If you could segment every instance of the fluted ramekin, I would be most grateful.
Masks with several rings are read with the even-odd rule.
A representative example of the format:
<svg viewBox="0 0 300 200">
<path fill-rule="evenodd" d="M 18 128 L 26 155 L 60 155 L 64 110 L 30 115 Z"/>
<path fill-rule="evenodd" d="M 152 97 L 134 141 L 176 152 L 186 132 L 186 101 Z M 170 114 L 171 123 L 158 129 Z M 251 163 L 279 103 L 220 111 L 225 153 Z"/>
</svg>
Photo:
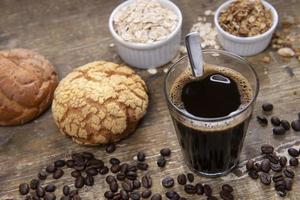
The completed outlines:
<svg viewBox="0 0 300 200">
<path fill-rule="evenodd" d="M 175 12 L 178 17 L 178 22 L 177 26 L 173 32 L 166 38 L 162 40 L 146 44 L 142 43 L 137 43 L 124 41 L 116 32 L 114 29 L 113 22 L 115 14 L 119 12 L 119 10 L 126 6 L 130 4 L 134 0 L 128 0 L 116 7 L 112 13 L 109 19 L 109 29 L 115 41 L 116 46 L 118 53 L 124 62 L 125 62 L 131 66 L 144 69 L 152 68 L 161 66 L 169 62 L 178 54 L 180 45 L 181 36 L 182 18 L 182 14 L 179 8 L 175 4 L 168 0 L 158 0 L 162 5 L 170 9 Z"/>
<path fill-rule="evenodd" d="M 262 1 L 265 7 L 271 10 L 273 18 L 273 23 L 269 30 L 262 34 L 256 36 L 248 37 L 239 37 L 231 34 L 227 32 L 222 29 L 219 23 L 219 18 L 220 12 L 228 7 L 234 0 L 230 0 L 228 1 L 227 1 L 218 8 L 215 15 L 214 20 L 215 25 L 218 33 L 218 39 L 222 47 L 226 50 L 234 53 L 241 56 L 251 56 L 257 54 L 261 52 L 268 46 L 270 42 L 279 20 L 278 18 L 278 14 L 275 8 L 269 3 L 263 0 Z"/>
</svg>

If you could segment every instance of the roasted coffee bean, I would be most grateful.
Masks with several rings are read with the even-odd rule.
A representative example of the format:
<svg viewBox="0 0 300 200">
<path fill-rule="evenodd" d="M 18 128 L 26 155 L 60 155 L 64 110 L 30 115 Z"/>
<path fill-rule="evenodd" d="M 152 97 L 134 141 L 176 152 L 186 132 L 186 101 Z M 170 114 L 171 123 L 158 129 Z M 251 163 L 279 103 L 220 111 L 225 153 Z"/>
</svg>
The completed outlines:
<svg viewBox="0 0 300 200">
<path fill-rule="evenodd" d="M 276 126 L 278 127 L 274 127 L 272 130 L 274 135 L 281 135 L 285 134 L 286 130 L 281 126 Z"/>
<path fill-rule="evenodd" d="M 144 171 L 148 169 L 149 165 L 146 163 L 142 162 L 138 162 L 137 164 L 137 168 L 140 170 Z"/>
<path fill-rule="evenodd" d="M 137 176 L 137 172 L 133 171 L 129 171 L 126 173 L 126 177 L 130 180 L 135 180 L 136 179 L 138 175 Z"/>
<path fill-rule="evenodd" d="M 181 174 L 177 176 L 177 182 L 181 185 L 185 185 L 187 182 L 187 178 L 185 174 Z"/>
<path fill-rule="evenodd" d="M 94 177 L 89 175 L 88 174 L 85 178 L 85 185 L 89 186 L 93 186 L 94 184 Z"/>
<path fill-rule="evenodd" d="M 271 167 L 272 171 L 277 172 L 281 172 L 282 170 L 282 165 L 281 167 L 280 163 L 276 163 L 278 164 L 271 163 Z"/>
<path fill-rule="evenodd" d="M 38 188 L 36 187 L 38 187 L 40 183 L 39 180 L 35 179 L 32 179 L 30 183 L 30 188 L 34 190 Z"/>
<path fill-rule="evenodd" d="M 64 171 L 62 169 L 58 168 L 53 174 L 53 179 L 57 179 L 61 178 L 64 174 Z"/>
<path fill-rule="evenodd" d="M 291 158 L 290 158 L 289 162 L 290 166 L 298 166 L 299 162 L 297 158 L 293 157 Z"/>
<path fill-rule="evenodd" d="M 84 185 L 84 178 L 81 176 L 77 177 L 75 180 L 75 184 L 74 184 L 76 188 L 82 188 Z"/>
<path fill-rule="evenodd" d="M 160 150 L 160 154 L 165 157 L 167 157 L 171 155 L 171 150 L 168 148 L 164 148 Z"/>
<path fill-rule="evenodd" d="M 284 178 L 281 174 L 279 175 L 273 176 L 272 181 L 273 179 L 273 182 L 283 181 L 284 179 Z"/>
<path fill-rule="evenodd" d="M 261 183 L 266 184 L 264 185 L 269 185 L 271 182 L 271 176 L 268 174 L 264 172 L 263 171 L 260 175 L 260 179 Z"/>
<path fill-rule="evenodd" d="M 246 164 L 246 169 L 249 170 L 253 169 L 254 167 L 254 161 L 252 160 L 248 160 Z"/>
<path fill-rule="evenodd" d="M 39 197 L 44 197 L 45 193 L 45 191 L 43 187 L 39 186 L 36 190 L 36 195 Z"/>
<path fill-rule="evenodd" d="M 45 187 L 45 191 L 48 192 L 54 192 L 56 190 L 56 186 L 55 185 L 50 183 L 51 184 L 49 184 Z"/>
<path fill-rule="evenodd" d="M 133 164 L 128 166 L 128 171 L 132 171 L 135 172 L 137 171 L 137 166 Z"/>
<path fill-rule="evenodd" d="M 233 200 L 234 198 L 232 194 L 226 191 L 222 190 L 220 193 L 220 197 L 225 200 Z"/>
<path fill-rule="evenodd" d="M 184 189 L 187 194 L 196 194 L 197 191 L 195 186 L 191 184 L 186 184 L 185 186 L 184 184 Z"/>
<path fill-rule="evenodd" d="M 47 172 L 46 172 L 42 170 L 42 172 L 41 170 L 38 174 L 38 178 L 41 180 L 45 180 L 46 179 L 48 175 Z"/>
<path fill-rule="evenodd" d="M 194 175 L 191 173 L 187 173 L 187 178 L 189 182 L 193 182 L 194 180 Z"/>
<path fill-rule="evenodd" d="M 115 144 L 110 144 L 106 146 L 106 152 L 109 153 L 113 153 L 116 149 L 116 148 Z"/>
<path fill-rule="evenodd" d="M 250 170 L 248 173 L 249 176 L 253 179 L 257 179 L 259 177 L 258 172 L 254 170 Z"/>
<path fill-rule="evenodd" d="M 66 196 L 68 196 L 70 192 L 70 187 L 68 185 L 64 185 L 63 188 L 63 194 Z"/>
<path fill-rule="evenodd" d="M 108 167 L 105 166 L 99 169 L 99 174 L 104 175 L 108 173 L 109 171 Z"/>
<path fill-rule="evenodd" d="M 297 149 L 293 148 L 289 148 L 288 151 L 289 155 L 293 157 L 298 157 L 299 155 L 299 151 Z"/>
<path fill-rule="evenodd" d="M 279 162 L 282 167 L 285 167 L 287 163 L 287 158 L 285 156 L 281 156 L 283 157 L 280 157 Z"/>
<path fill-rule="evenodd" d="M 150 190 L 144 190 L 141 194 L 142 198 L 146 199 L 150 197 L 152 193 L 152 191 Z"/>
<path fill-rule="evenodd" d="M 148 189 L 152 187 L 152 179 L 150 175 L 148 174 L 147 174 L 143 176 L 142 179 L 142 183 L 143 187 L 147 188 Z"/>
<path fill-rule="evenodd" d="M 271 118 L 271 123 L 275 126 L 279 126 L 281 123 L 281 121 L 278 117 L 274 116 Z"/>
<path fill-rule="evenodd" d="M 137 191 L 132 192 L 130 194 L 130 198 L 133 200 L 139 200 L 140 198 L 140 193 Z"/>
<path fill-rule="evenodd" d="M 72 153 L 71 158 L 72 156 L 72 159 L 76 162 L 84 162 L 84 157 L 79 153 Z"/>
<path fill-rule="evenodd" d="M 110 164 L 115 165 L 116 165 L 120 164 L 120 160 L 116 158 L 112 158 L 109 160 Z"/>
<path fill-rule="evenodd" d="M 157 161 L 157 165 L 162 168 L 163 167 L 165 167 L 166 163 L 166 161 L 164 157 L 160 156 Z"/>
<path fill-rule="evenodd" d="M 125 191 L 129 192 L 133 191 L 134 187 L 133 189 L 133 183 L 131 181 L 127 180 L 122 183 L 122 187 Z"/>
<path fill-rule="evenodd" d="M 203 188 L 204 186 L 204 194 L 208 197 L 212 196 L 212 189 L 209 185 L 205 184 L 204 184 Z"/>
<path fill-rule="evenodd" d="M 66 163 L 65 160 L 58 160 L 54 162 L 55 167 L 60 168 L 60 167 L 64 167 Z"/>
<path fill-rule="evenodd" d="M 268 173 L 270 171 L 271 167 L 270 161 L 266 159 L 264 159 L 261 163 L 261 170 L 264 172 Z"/>
<path fill-rule="evenodd" d="M 152 195 L 151 200 L 162 200 L 162 196 L 160 194 L 156 193 L 157 194 L 153 194 L 153 197 Z"/>
<path fill-rule="evenodd" d="M 76 163 L 75 161 L 75 166 L 73 167 L 74 169 L 79 171 L 83 171 L 85 168 L 86 167 L 84 163 Z"/>
<path fill-rule="evenodd" d="M 104 198 L 105 197 L 108 199 L 112 199 L 114 195 L 114 193 L 110 191 L 106 191 L 104 194 Z"/>
<path fill-rule="evenodd" d="M 287 195 L 286 191 L 277 191 L 277 194 L 281 197 L 285 197 Z"/>
<path fill-rule="evenodd" d="M 281 120 L 281 125 L 287 132 L 291 127 L 290 123 L 286 120 Z"/>
<path fill-rule="evenodd" d="M 113 198 L 111 199 L 114 200 L 121 200 L 122 199 L 120 193 L 115 193 Z"/>
<path fill-rule="evenodd" d="M 268 125 L 268 121 L 266 117 L 262 116 L 257 116 L 257 120 L 260 125 L 263 126 L 267 126 Z"/>
<path fill-rule="evenodd" d="M 46 172 L 50 173 L 54 173 L 56 170 L 57 169 L 54 164 L 52 164 L 46 167 Z"/>
<path fill-rule="evenodd" d="M 294 131 L 300 131 L 300 119 L 292 121 L 291 126 L 292 127 Z"/>
<path fill-rule="evenodd" d="M 118 183 L 116 182 L 111 182 L 109 185 L 111 191 L 115 193 L 116 192 L 118 191 Z"/>
<path fill-rule="evenodd" d="M 71 176 L 75 178 L 79 177 L 80 175 L 81 177 L 81 172 L 76 170 L 75 170 L 71 172 Z"/>
<path fill-rule="evenodd" d="M 141 186 L 141 182 L 138 180 L 133 180 L 132 182 L 133 184 L 133 188 L 136 189 L 140 188 Z"/>
<path fill-rule="evenodd" d="M 293 190 L 292 189 L 293 183 L 292 179 L 288 178 L 286 179 L 285 180 L 285 187 L 286 185 L 285 189 L 289 191 Z"/>
<path fill-rule="evenodd" d="M 228 193 L 232 193 L 233 191 L 233 190 L 232 186 L 228 184 L 224 184 L 223 186 L 222 184 L 222 190 L 228 192 Z"/>
<path fill-rule="evenodd" d="M 120 190 L 120 195 L 122 200 L 128 200 L 129 198 L 129 197 L 128 193 L 124 190 Z"/>
<path fill-rule="evenodd" d="M 19 190 L 20 194 L 25 195 L 29 193 L 30 188 L 28 184 L 27 183 L 23 183 L 19 185 Z"/>
<path fill-rule="evenodd" d="M 287 168 L 283 170 L 284 175 L 289 178 L 293 178 L 295 176 L 295 172 L 290 168 Z"/>
<path fill-rule="evenodd" d="M 261 171 L 261 164 L 259 163 L 255 163 L 253 169 L 254 170 L 258 172 Z"/>
<path fill-rule="evenodd" d="M 107 184 L 111 184 L 113 182 L 117 182 L 116 178 L 114 176 L 110 175 L 109 174 L 106 178 L 106 182 Z"/>
<path fill-rule="evenodd" d="M 200 183 L 198 183 L 195 185 L 196 189 L 196 193 L 199 195 L 203 195 L 204 193 L 204 188 L 202 184 Z"/>
<path fill-rule="evenodd" d="M 146 156 L 144 152 L 138 152 L 137 156 L 137 160 L 140 162 L 146 161 L 145 160 Z"/>
<path fill-rule="evenodd" d="M 166 188 L 170 188 L 174 186 L 174 179 L 168 176 L 162 180 L 162 185 Z"/>
<path fill-rule="evenodd" d="M 286 186 L 286 184 L 285 180 L 281 180 L 283 181 L 279 181 L 275 182 L 275 188 L 277 191 L 281 191 L 285 190 Z"/>
<path fill-rule="evenodd" d="M 121 181 L 125 180 L 126 176 L 124 173 L 120 172 L 116 175 L 117 180 Z"/>
<path fill-rule="evenodd" d="M 67 160 L 66 162 L 66 166 L 69 168 L 73 168 L 75 164 L 75 161 L 73 160 Z"/>
<path fill-rule="evenodd" d="M 125 163 L 124 163 L 120 165 L 121 169 L 119 170 L 123 173 L 126 174 L 127 170 L 128 172 L 129 164 Z"/>
<path fill-rule="evenodd" d="M 278 156 L 273 153 L 274 154 L 267 154 L 266 157 L 271 163 L 276 164 L 280 161 L 279 160 Z"/>
<path fill-rule="evenodd" d="M 118 173 L 119 172 L 121 168 L 119 164 L 114 164 L 116 165 L 112 165 L 110 169 L 112 173 Z"/>
<path fill-rule="evenodd" d="M 261 150 L 262 154 L 272 154 L 274 150 L 274 147 L 268 144 L 265 144 L 261 146 Z"/>
<path fill-rule="evenodd" d="M 172 199 L 173 200 L 174 199 L 178 200 L 180 197 L 178 193 L 174 191 L 169 191 L 165 193 L 165 194 L 168 199 Z"/>
<path fill-rule="evenodd" d="M 97 169 L 92 167 L 87 169 L 86 170 L 86 174 L 90 175 L 91 176 L 96 176 L 98 173 Z"/>
<path fill-rule="evenodd" d="M 263 111 L 269 112 L 273 110 L 273 105 L 271 103 L 265 102 L 267 103 L 263 103 L 262 107 Z"/>
<path fill-rule="evenodd" d="M 93 160 L 89 160 L 87 163 L 87 167 L 88 166 L 98 169 L 102 168 L 104 166 L 104 162 L 101 160 L 95 159 L 91 159 Z"/>
<path fill-rule="evenodd" d="M 70 190 L 69 196 L 72 197 L 76 195 L 78 195 L 78 190 L 72 190 L 71 192 Z"/>
<path fill-rule="evenodd" d="M 45 200 L 55 200 L 56 198 L 55 194 L 51 193 L 46 193 L 44 199 Z"/>
<path fill-rule="evenodd" d="M 84 159 L 88 160 L 94 159 L 94 154 L 90 152 L 82 152 L 81 154 L 83 158 L 86 158 Z"/>
</svg>

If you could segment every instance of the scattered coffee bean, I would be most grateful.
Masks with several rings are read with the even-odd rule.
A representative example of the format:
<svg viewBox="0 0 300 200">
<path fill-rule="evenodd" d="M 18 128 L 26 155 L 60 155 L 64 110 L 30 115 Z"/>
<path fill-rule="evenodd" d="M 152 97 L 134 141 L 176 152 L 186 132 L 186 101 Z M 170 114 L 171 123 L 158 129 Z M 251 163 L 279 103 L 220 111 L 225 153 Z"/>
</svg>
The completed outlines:
<svg viewBox="0 0 300 200">
<path fill-rule="evenodd" d="M 139 200 L 140 198 L 140 193 L 137 191 L 133 191 L 135 192 L 130 193 L 130 198 L 133 200 Z"/>
<path fill-rule="evenodd" d="M 122 200 L 128 200 L 129 198 L 129 194 L 124 190 L 120 190 L 120 195 Z"/>
<path fill-rule="evenodd" d="M 44 197 L 45 193 L 45 191 L 43 187 L 39 186 L 36 191 L 36 195 L 39 197 Z"/>
<path fill-rule="evenodd" d="M 38 178 L 41 180 L 45 180 L 46 179 L 48 175 L 47 172 L 46 172 L 42 170 L 42 172 L 41 170 L 38 174 Z"/>
<path fill-rule="evenodd" d="M 64 185 L 63 188 L 63 194 L 66 196 L 68 196 L 70 192 L 70 187 L 68 185 Z"/>
<path fill-rule="evenodd" d="M 126 177 L 130 180 L 135 180 L 136 179 L 138 175 L 137 176 L 137 172 L 133 171 L 129 171 L 126 173 Z"/>
<path fill-rule="evenodd" d="M 60 168 L 60 167 L 64 167 L 66 163 L 65 160 L 58 160 L 54 162 L 55 167 Z"/>
<path fill-rule="evenodd" d="M 85 178 L 85 185 L 89 186 L 93 186 L 94 184 L 94 177 L 89 175 L 88 174 Z"/>
<path fill-rule="evenodd" d="M 133 164 L 128 166 L 128 171 L 131 171 L 136 172 L 137 170 L 137 169 L 136 165 Z"/>
<path fill-rule="evenodd" d="M 62 169 L 58 168 L 53 174 L 53 178 L 55 179 L 59 179 L 60 178 L 64 175 L 64 171 Z"/>
<path fill-rule="evenodd" d="M 266 159 L 264 159 L 261 163 L 261 170 L 264 172 L 268 173 L 270 171 L 271 167 L 270 161 Z"/>
<path fill-rule="evenodd" d="M 115 193 L 116 192 L 118 191 L 118 183 L 116 182 L 111 182 L 109 185 L 111 191 Z"/>
<path fill-rule="evenodd" d="M 258 172 L 254 170 L 250 170 L 248 173 L 249 176 L 253 179 L 257 179 L 259 176 Z"/>
<path fill-rule="evenodd" d="M 292 166 L 298 166 L 299 162 L 297 158 L 293 157 L 291 159 L 290 157 L 289 164 Z"/>
<path fill-rule="evenodd" d="M 283 181 L 284 179 L 284 177 L 280 174 L 281 175 L 277 175 L 273 176 L 272 181 L 273 179 L 273 182 Z"/>
<path fill-rule="evenodd" d="M 125 163 L 124 163 L 120 165 L 120 171 L 125 174 L 126 174 L 127 170 L 128 172 L 129 164 Z"/>
<path fill-rule="evenodd" d="M 109 160 L 110 164 L 115 165 L 116 165 L 120 164 L 120 160 L 116 158 L 112 158 Z"/>
<path fill-rule="evenodd" d="M 273 110 L 273 105 L 271 103 L 265 102 L 267 103 L 263 103 L 262 107 L 263 111 L 269 112 Z"/>
<path fill-rule="evenodd" d="M 282 170 L 282 165 L 281 167 L 280 163 L 276 163 L 278 164 L 271 163 L 271 167 L 272 171 L 277 172 L 281 172 Z"/>
<path fill-rule="evenodd" d="M 77 177 L 75 180 L 75 184 L 74 184 L 76 188 L 82 188 L 84 185 L 84 178 L 81 176 Z"/>
<path fill-rule="evenodd" d="M 75 161 L 73 160 L 67 160 L 66 162 L 66 166 L 69 168 L 73 168 L 75 164 Z"/>
<path fill-rule="evenodd" d="M 300 119 L 292 121 L 291 126 L 292 127 L 294 131 L 300 131 Z"/>
<path fill-rule="evenodd" d="M 260 125 L 263 126 L 267 126 L 268 125 L 268 121 L 266 117 L 262 116 L 257 116 L 257 120 Z"/>
<path fill-rule="evenodd" d="M 285 197 L 287 195 L 286 191 L 282 190 L 284 191 L 277 191 L 277 194 L 281 197 Z"/>
<path fill-rule="evenodd" d="M 186 184 L 185 186 L 184 184 L 184 189 L 187 194 L 196 194 L 197 191 L 195 186 L 191 184 Z"/>
<path fill-rule="evenodd" d="M 290 123 L 286 120 L 281 120 L 281 125 L 287 132 L 291 127 Z"/>
<path fill-rule="evenodd" d="M 279 159 L 277 155 L 274 153 L 270 154 L 267 154 L 266 157 L 271 163 L 275 164 L 279 163 Z"/>
<path fill-rule="evenodd" d="M 23 183 L 19 185 L 19 190 L 20 194 L 25 195 L 29 193 L 30 188 L 28 184 L 27 183 Z"/>
<path fill-rule="evenodd" d="M 146 175 L 142 177 L 142 183 L 143 187 L 147 188 L 148 189 L 152 187 L 152 179 L 150 175 L 148 174 L 146 174 Z"/>
<path fill-rule="evenodd" d="M 134 187 L 133 189 L 133 183 L 131 181 L 127 180 L 122 183 L 122 187 L 125 191 L 129 192 L 133 191 Z"/>
<path fill-rule="evenodd" d="M 199 195 L 203 195 L 204 193 L 204 188 L 202 184 L 200 183 L 198 183 L 195 185 L 196 189 L 196 193 Z"/>
<path fill-rule="evenodd" d="M 106 146 L 106 152 L 109 153 L 113 153 L 116 149 L 116 148 L 115 144 L 110 144 Z"/>
<path fill-rule="evenodd" d="M 220 197 L 225 200 L 233 200 L 234 198 L 232 194 L 226 191 L 222 190 L 220 193 Z"/>
<path fill-rule="evenodd" d="M 75 170 L 71 172 L 71 176 L 75 178 L 79 177 L 80 175 L 81 177 L 81 172 L 76 170 Z"/>
<path fill-rule="evenodd" d="M 156 193 L 157 194 L 153 194 L 153 197 L 152 195 L 151 200 L 162 200 L 162 196 L 160 194 Z"/>
<path fill-rule="evenodd" d="M 40 183 L 39 180 L 35 179 L 32 179 L 30 183 L 30 188 L 34 190 L 38 188 L 36 187 L 38 187 Z"/>
<path fill-rule="evenodd" d="M 268 144 L 265 144 L 261 146 L 261 150 L 262 154 L 269 154 L 273 153 L 274 149 L 274 147 Z"/>
<path fill-rule="evenodd" d="M 121 181 L 125 180 L 126 176 L 124 173 L 120 172 L 116 175 L 117 180 Z"/>
<path fill-rule="evenodd" d="M 204 186 L 204 194 L 208 197 L 212 196 L 212 189 L 209 185 L 205 184 L 204 184 L 203 188 Z"/>
<path fill-rule="evenodd" d="M 271 176 L 268 174 L 264 172 L 263 171 L 260 175 L 260 179 L 261 183 L 266 184 L 264 185 L 269 185 L 271 182 Z"/>
<path fill-rule="evenodd" d="M 163 167 L 165 167 L 166 163 L 166 161 L 164 157 L 160 156 L 157 161 L 157 165 L 162 168 Z"/>
<path fill-rule="evenodd" d="M 106 182 L 107 184 L 111 184 L 113 182 L 117 182 L 117 181 L 114 176 L 110 175 L 109 174 L 106 178 Z"/>
<path fill-rule="evenodd" d="M 51 193 L 46 193 L 44 199 L 45 200 L 55 200 L 56 198 L 55 194 Z"/>
<path fill-rule="evenodd" d="M 254 167 L 254 161 L 252 160 L 248 160 L 246 164 L 246 169 L 249 170 L 253 169 Z"/>
<path fill-rule="evenodd" d="M 100 169 L 99 170 L 99 174 L 104 175 L 108 173 L 109 171 L 108 167 L 105 166 Z"/>
<path fill-rule="evenodd" d="M 138 180 L 133 180 L 132 182 L 133 184 L 133 188 L 136 189 L 140 188 L 141 186 L 141 182 Z"/>
<path fill-rule="evenodd" d="M 162 185 L 166 188 L 170 188 L 174 186 L 174 179 L 168 176 L 162 180 Z"/>
<path fill-rule="evenodd" d="M 285 187 L 286 185 L 285 189 L 289 191 L 293 190 L 292 189 L 293 183 L 292 179 L 288 178 L 286 179 L 285 180 Z"/>
<path fill-rule="evenodd" d="M 140 162 L 144 162 L 146 157 L 145 153 L 140 151 L 141 152 L 138 152 L 137 156 L 137 160 Z"/>
<path fill-rule="evenodd" d="M 95 159 L 94 158 L 94 154 L 90 152 L 82 152 L 81 155 L 87 160 Z"/>
<path fill-rule="evenodd" d="M 223 186 L 222 184 L 222 190 L 228 192 L 228 193 L 232 193 L 233 191 L 233 190 L 232 186 L 228 184 L 224 184 Z"/>
<path fill-rule="evenodd" d="M 187 177 L 188 181 L 192 183 L 194 180 L 194 175 L 191 173 L 187 173 Z"/>
<path fill-rule="evenodd" d="M 45 191 L 48 192 L 54 192 L 56 190 L 56 186 L 55 185 L 50 183 L 51 184 L 49 184 L 45 187 Z"/>
<path fill-rule="evenodd" d="M 283 181 L 279 181 L 275 182 L 275 189 L 278 191 L 284 191 L 286 187 L 286 184 L 285 180 L 281 180 Z"/>
<path fill-rule="evenodd" d="M 142 162 L 138 162 L 137 164 L 137 168 L 140 170 L 144 171 L 148 169 L 149 165 L 146 163 Z"/>
<path fill-rule="evenodd" d="M 299 155 L 299 151 L 297 149 L 293 148 L 289 148 L 288 151 L 289 155 L 293 157 L 298 157 Z"/>
<path fill-rule="evenodd" d="M 71 197 L 75 197 L 73 196 L 78 195 L 78 190 L 74 190 L 70 191 L 69 196 Z"/>
<path fill-rule="evenodd" d="M 87 169 L 86 170 L 86 174 L 90 175 L 91 176 L 96 176 L 98 173 L 97 169 L 92 167 Z"/>
<path fill-rule="evenodd" d="M 164 148 L 160 150 L 160 154 L 165 157 L 169 157 L 171 154 L 171 150 L 168 148 Z"/>
<path fill-rule="evenodd" d="M 112 165 L 110 169 L 112 173 L 118 173 L 119 172 L 121 168 L 119 164 L 114 164 L 116 165 Z"/>
<path fill-rule="evenodd" d="M 187 182 L 187 178 L 185 174 L 181 174 L 177 176 L 177 182 L 181 185 L 185 185 Z"/>
<path fill-rule="evenodd" d="M 112 199 L 114 195 L 114 193 L 110 191 L 106 191 L 104 194 L 104 198 L 105 197 L 108 199 Z"/>
<path fill-rule="evenodd" d="M 283 170 L 284 175 L 289 178 L 293 178 L 295 176 L 295 172 L 290 168 L 285 168 L 287 169 Z"/>
<path fill-rule="evenodd" d="M 142 197 L 142 198 L 146 199 L 150 197 L 152 193 L 152 191 L 150 190 L 144 190 L 141 195 Z"/>
<path fill-rule="evenodd" d="M 271 123 L 275 126 L 279 126 L 281 123 L 281 121 L 278 117 L 274 116 L 271 118 Z"/>
<path fill-rule="evenodd" d="M 280 157 L 279 162 L 282 167 L 286 166 L 287 162 L 287 158 L 285 156 L 281 156 L 283 157 Z"/>
<path fill-rule="evenodd" d="M 87 163 L 87 166 L 92 167 L 98 169 L 102 168 L 104 166 L 104 162 L 101 160 L 95 159 L 91 159 L 93 160 L 89 160 Z"/>
<path fill-rule="evenodd" d="M 272 130 L 274 135 L 281 135 L 285 134 L 286 130 L 281 126 L 276 126 L 278 127 L 274 127 Z"/>
<path fill-rule="evenodd" d="M 54 164 L 52 164 L 46 167 L 46 172 L 50 173 L 54 173 L 56 170 L 57 169 Z"/>
</svg>

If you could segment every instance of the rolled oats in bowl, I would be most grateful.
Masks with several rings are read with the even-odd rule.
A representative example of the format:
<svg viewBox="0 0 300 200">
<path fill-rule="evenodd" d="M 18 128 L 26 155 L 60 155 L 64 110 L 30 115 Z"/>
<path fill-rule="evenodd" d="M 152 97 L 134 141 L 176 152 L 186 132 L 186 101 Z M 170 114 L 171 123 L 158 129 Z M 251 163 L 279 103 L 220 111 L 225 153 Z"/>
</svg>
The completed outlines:
<svg viewBox="0 0 300 200">
<path fill-rule="evenodd" d="M 129 4 L 121 9 L 117 12 L 113 19 L 113 26 L 115 31 L 124 41 L 138 43 L 150 43 L 163 40 L 167 38 L 176 28 L 179 22 L 179 18 L 176 13 L 172 10 L 166 7 L 156 0 L 134 0 Z"/>
</svg>

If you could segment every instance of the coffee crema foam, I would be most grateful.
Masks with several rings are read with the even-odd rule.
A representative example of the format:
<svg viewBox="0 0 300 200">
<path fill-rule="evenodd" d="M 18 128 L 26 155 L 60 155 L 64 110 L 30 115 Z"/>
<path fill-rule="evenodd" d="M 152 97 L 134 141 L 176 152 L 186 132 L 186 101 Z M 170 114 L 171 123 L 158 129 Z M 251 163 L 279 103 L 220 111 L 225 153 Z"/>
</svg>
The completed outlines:
<svg viewBox="0 0 300 200">
<path fill-rule="evenodd" d="M 185 110 L 181 97 L 182 91 L 184 86 L 188 83 L 194 81 L 198 81 L 207 77 L 214 74 L 220 74 L 231 78 L 237 84 L 241 99 L 241 104 L 238 109 L 227 116 L 233 115 L 234 113 L 238 112 L 246 107 L 251 101 L 253 97 L 253 91 L 251 86 L 249 82 L 243 75 L 236 71 L 232 69 L 220 66 L 209 64 L 204 64 L 204 75 L 198 78 L 194 78 L 189 67 L 177 78 L 171 88 L 170 93 L 170 98 L 173 104 L 186 114 L 186 115 L 196 117 Z M 173 112 L 173 116 L 182 123 L 191 128 L 199 130 L 208 131 L 221 131 L 233 127 L 242 122 L 251 115 L 251 109 L 249 109 L 238 115 L 222 121 L 212 122 L 197 121 L 184 117 Z M 217 99 L 217 93 L 216 96 Z"/>
</svg>

